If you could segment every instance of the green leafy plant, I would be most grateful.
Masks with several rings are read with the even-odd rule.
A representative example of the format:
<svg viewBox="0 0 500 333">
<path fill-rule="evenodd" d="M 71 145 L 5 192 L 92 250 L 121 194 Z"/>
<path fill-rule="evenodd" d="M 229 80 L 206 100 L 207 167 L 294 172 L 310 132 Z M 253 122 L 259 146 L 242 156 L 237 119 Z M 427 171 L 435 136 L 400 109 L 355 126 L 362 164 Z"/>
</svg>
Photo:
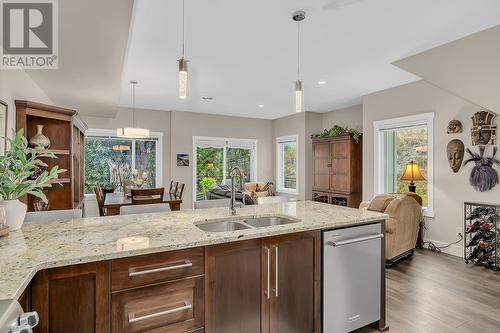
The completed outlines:
<svg viewBox="0 0 500 333">
<path fill-rule="evenodd" d="M 205 197 L 208 190 L 216 186 L 217 182 L 218 181 L 214 178 L 210 177 L 203 177 L 200 181 L 201 190 L 205 195 Z"/>
<path fill-rule="evenodd" d="M 102 189 L 106 191 L 111 191 L 109 192 L 116 190 L 118 186 L 115 183 L 111 182 L 106 182 L 101 185 Z"/>
<path fill-rule="evenodd" d="M 311 136 L 312 138 L 331 137 L 339 136 L 348 134 L 353 136 L 353 138 L 358 144 L 362 134 L 360 131 L 348 127 L 344 127 L 336 125 L 330 129 L 326 129 L 320 133 L 316 133 Z"/>
<path fill-rule="evenodd" d="M 45 170 L 35 177 L 37 169 L 49 167 L 39 158 L 58 158 L 49 150 L 36 150 L 28 147 L 28 142 L 24 135 L 24 129 L 20 129 L 15 135 L 13 139 L 5 138 L 10 143 L 10 149 L 4 156 L 0 156 L 0 200 L 10 200 L 17 199 L 26 194 L 30 194 L 35 196 L 47 203 L 47 198 L 42 189 L 52 187 L 52 184 L 57 182 L 58 175 L 66 171 L 55 166 L 49 171 Z"/>
</svg>

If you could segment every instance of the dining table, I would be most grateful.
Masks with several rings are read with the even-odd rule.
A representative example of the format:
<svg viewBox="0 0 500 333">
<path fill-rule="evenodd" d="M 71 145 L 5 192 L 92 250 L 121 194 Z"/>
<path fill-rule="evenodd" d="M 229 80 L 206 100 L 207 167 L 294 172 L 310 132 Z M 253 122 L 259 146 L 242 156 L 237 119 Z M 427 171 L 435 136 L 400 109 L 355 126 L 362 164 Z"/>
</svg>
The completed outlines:
<svg viewBox="0 0 500 333">
<path fill-rule="evenodd" d="M 131 197 L 124 195 L 124 193 L 106 193 L 103 207 L 106 209 L 106 215 L 119 215 L 120 211 L 120 207 L 125 206 L 132 205 L 132 201 Z M 163 199 L 163 203 L 169 204 L 171 211 L 179 211 L 181 203 L 182 203 L 182 199 L 176 196 L 170 195 L 165 195 Z"/>
</svg>

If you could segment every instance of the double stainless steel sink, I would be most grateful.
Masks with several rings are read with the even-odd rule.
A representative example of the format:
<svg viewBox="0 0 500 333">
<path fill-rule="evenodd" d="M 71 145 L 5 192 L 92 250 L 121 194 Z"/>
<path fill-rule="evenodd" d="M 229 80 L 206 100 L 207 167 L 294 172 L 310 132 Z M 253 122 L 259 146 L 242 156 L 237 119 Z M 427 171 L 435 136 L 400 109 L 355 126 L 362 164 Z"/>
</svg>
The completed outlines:
<svg viewBox="0 0 500 333">
<path fill-rule="evenodd" d="M 300 220 L 288 217 L 278 216 L 266 216 L 262 217 L 233 218 L 229 218 L 211 221 L 195 222 L 195 226 L 200 229 L 204 231 L 211 232 L 224 232 L 251 229 L 268 227 L 281 225 L 295 223 L 299 222 Z"/>
</svg>

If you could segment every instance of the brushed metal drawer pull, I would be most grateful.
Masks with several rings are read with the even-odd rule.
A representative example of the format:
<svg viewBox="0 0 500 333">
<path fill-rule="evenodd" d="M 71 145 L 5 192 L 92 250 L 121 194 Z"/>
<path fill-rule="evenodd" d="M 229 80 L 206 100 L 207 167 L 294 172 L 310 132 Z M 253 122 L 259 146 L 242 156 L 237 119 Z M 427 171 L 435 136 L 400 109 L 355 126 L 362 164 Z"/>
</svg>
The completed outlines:
<svg viewBox="0 0 500 333">
<path fill-rule="evenodd" d="M 270 299 L 270 249 L 266 247 L 265 250 L 266 250 L 267 260 L 267 288 L 266 295 L 267 299 Z"/>
<path fill-rule="evenodd" d="M 184 306 L 179 307 L 172 309 L 158 312 L 138 317 L 135 316 L 135 313 L 130 313 L 128 317 L 128 321 L 129 323 L 133 323 L 145 320 L 152 319 L 157 317 L 175 313 L 183 311 L 192 309 L 193 308 L 192 304 L 186 301 Z"/>
<path fill-rule="evenodd" d="M 353 238 L 340 241 L 329 241 L 325 244 L 333 247 L 336 247 L 351 244 L 370 240 L 383 238 L 385 236 L 382 234 L 373 234 L 375 235 L 370 235 L 361 237 Z"/>
<path fill-rule="evenodd" d="M 140 271 L 136 271 L 137 268 L 129 268 L 129 277 L 131 277 L 155 273 L 168 271 L 185 268 L 192 267 L 193 265 L 191 261 L 187 260 L 185 260 L 183 264 L 168 266 L 152 269 Z"/>
</svg>

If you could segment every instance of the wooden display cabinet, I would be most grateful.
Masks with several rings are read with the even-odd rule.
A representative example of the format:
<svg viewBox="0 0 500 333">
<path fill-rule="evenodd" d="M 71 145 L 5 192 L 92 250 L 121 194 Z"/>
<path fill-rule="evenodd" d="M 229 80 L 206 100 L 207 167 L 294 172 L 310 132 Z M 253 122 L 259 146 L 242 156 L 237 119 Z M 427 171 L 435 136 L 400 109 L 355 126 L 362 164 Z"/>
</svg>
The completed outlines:
<svg viewBox="0 0 500 333">
<path fill-rule="evenodd" d="M 36 125 L 44 125 L 43 132 L 51 141 L 50 150 L 56 155 L 58 159 L 43 158 L 50 168 L 56 165 L 67 171 L 59 175 L 58 183 L 46 189 L 46 194 L 49 201 L 49 210 L 54 210 L 83 208 L 84 182 L 84 134 L 87 128 L 86 124 L 79 118 L 77 112 L 73 110 L 24 100 L 16 100 L 16 124 L 17 130 L 25 128 L 25 135 L 28 140 L 36 133 Z M 33 211 L 33 195 L 28 195 L 20 199 L 28 205 L 28 211 Z"/>
</svg>

